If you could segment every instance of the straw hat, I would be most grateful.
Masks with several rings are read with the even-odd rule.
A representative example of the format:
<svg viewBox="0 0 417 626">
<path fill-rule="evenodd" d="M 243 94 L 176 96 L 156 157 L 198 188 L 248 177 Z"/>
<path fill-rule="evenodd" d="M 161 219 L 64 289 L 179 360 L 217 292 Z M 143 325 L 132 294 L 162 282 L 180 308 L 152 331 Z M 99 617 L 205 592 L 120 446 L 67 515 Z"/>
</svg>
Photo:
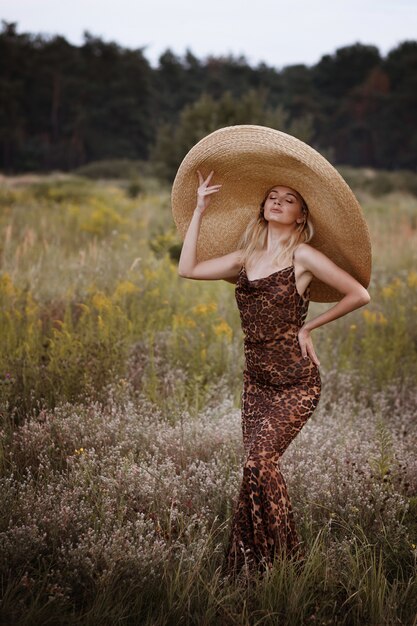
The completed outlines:
<svg viewBox="0 0 417 626">
<path fill-rule="evenodd" d="M 308 206 L 315 232 L 309 244 L 317 248 L 366 287 L 369 285 L 371 266 L 371 249 L 369 233 L 361 208 L 353 192 L 339 173 L 321 154 L 297 138 L 272 128 L 256 125 L 234 125 L 216 130 L 199 141 L 185 156 L 178 169 L 172 188 L 172 209 L 174 221 L 180 234 L 184 239 L 197 202 L 198 177 L 196 172 L 199 168 L 205 178 L 214 169 L 211 184 L 222 183 L 221 190 L 210 196 L 210 204 L 203 214 L 197 247 L 197 260 L 201 261 L 226 254 L 235 250 L 249 220 L 259 213 L 261 202 L 267 190 L 274 185 L 284 185 L 294 188 L 302 195 Z M 321 302 L 332 302 L 340 300 L 344 295 L 313 276 L 310 286 L 310 300 Z"/>
</svg>

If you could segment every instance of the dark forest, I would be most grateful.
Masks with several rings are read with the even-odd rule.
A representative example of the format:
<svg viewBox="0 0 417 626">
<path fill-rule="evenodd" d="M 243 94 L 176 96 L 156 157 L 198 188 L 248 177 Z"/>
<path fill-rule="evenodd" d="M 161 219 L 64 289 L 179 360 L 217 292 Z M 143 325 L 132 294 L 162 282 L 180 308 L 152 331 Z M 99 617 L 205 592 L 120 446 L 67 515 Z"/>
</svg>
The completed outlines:
<svg viewBox="0 0 417 626">
<path fill-rule="evenodd" d="M 74 46 L 61 36 L 45 36 L 18 32 L 17 24 L 3 21 L 0 36 L 0 168 L 6 175 L 29 171 L 73 170 L 88 163 L 109 159 L 133 159 L 152 165 L 160 177 L 171 180 L 183 156 L 198 139 L 219 127 L 243 123 L 264 124 L 295 135 L 320 151 L 335 164 L 392 170 L 403 169 L 416 170 L 417 163 L 417 41 L 403 41 L 383 58 L 376 46 L 355 43 L 323 56 L 316 65 L 309 66 L 301 64 L 275 68 L 262 63 L 252 68 L 243 56 L 209 56 L 203 60 L 196 58 L 188 48 L 182 58 L 168 49 L 159 57 L 157 67 L 153 68 L 145 57 L 144 48 L 127 49 L 114 42 L 106 42 L 85 31 L 83 45 Z"/>
</svg>

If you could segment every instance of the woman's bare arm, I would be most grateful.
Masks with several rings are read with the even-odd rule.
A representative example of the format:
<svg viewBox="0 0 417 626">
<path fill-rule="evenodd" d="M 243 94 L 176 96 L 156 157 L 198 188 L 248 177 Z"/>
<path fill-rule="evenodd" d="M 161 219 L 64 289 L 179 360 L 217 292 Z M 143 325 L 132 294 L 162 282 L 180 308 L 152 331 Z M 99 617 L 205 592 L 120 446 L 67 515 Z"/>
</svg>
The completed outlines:
<svg viewBox="0 0 417 626">
<path fill-rule="evenodd" d="M 207 186 L 213 174 L 213 170 L 205 181 L 198 169 L 199 182 L 197 204 L 185 236 L 179 261 L 178 272 L 180 276 L 194 279 L 207 280 L 224 279 L 234 283 L 241 265 L 241 250 L 234 251 L 228 254 L 197 263 L 197 242 L 204 211 L 207 207 L 210 200 L 207 196 L 218 191 L 221 185 Z"/>
<path fill-rule="evenodd" d="M 370 296 L 366 288 L 362 285 L 347 272 L 338 266 L 321 252 L 306 243 L 299 245 L 294 255 L 295 260 L 314 276 L 344 294 L 343 298 L 332 307 L 323 313 L 305 323 L 300 330 L 298 336 L 303 356 L 310 356 L 315 363 L 319 366 L 319 361 L 313 347 L 310 335 L 310 331 L 369 303 Z"/>
<path fill-rule="evenodd" d="M 235 280 L 241 267 L 241 250 L 237 250 L 228 254 L 218 257 L 197 263 L 186 271 L 179 266 L 178 272 L 180 276 L 193 279 L 202 280 L 230 279 L 229 282 L 235 282 Z"/>
<path fill-rule="evenodd" d="M 346 271 L 341 268 L 325 255 L 314 247 L 304 243 L 299 245 L 294 255 L 294 259 L 318 279 L 334 288 L 345 295 L 341 300 L 327 311 L 308 323 L 309 328 L 312 329 L 333 320 L 366 304 L 370 301 L 370 296 L 366 288 L 364 287 Z"/>
</svg>

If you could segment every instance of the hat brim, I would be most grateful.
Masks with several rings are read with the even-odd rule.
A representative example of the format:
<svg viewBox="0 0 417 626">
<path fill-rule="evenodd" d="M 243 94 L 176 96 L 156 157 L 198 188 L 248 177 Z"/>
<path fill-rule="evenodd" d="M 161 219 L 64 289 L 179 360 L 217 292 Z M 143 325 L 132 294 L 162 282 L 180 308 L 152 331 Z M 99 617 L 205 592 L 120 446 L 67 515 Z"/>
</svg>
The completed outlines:
<svg viewBox="0 0 417 626">
<path fill-rule="evenodd" d="M 368 287 L 371 273 L 371 246 L 368 228 L 359 203 L 349 186 L 336 169 L 318 152 L 301 140 L 277 130 L 257 125 L 235 125 L 219 129 L 200 140 L 186 155 L 180 165 L 173 183 L 171 198 L 173 218 L 181 237 L 185 236 L 196 205 L 198 184 L 197 169 L 205 176 L 213 169 L 214 173 L 211 184 L 222 182 L 221 191 L 211 195 L 211 200 L 202 220 L 197 247 L 197 260 L 201 261 L 223 255 L 237 249 L 238 243 L 250 219 L 259 212 L 260 204 L 267 190 L 277 184 L 293 187 L 302 195 L 308 206 L 315 232 L 309 243 L 322 252 L 361 283 L 364 287 Z M 314 276 L 310 286 L 310 300 L 321 302 L 332 302 L 340 300 L 344 295 Z"/>
</svg>

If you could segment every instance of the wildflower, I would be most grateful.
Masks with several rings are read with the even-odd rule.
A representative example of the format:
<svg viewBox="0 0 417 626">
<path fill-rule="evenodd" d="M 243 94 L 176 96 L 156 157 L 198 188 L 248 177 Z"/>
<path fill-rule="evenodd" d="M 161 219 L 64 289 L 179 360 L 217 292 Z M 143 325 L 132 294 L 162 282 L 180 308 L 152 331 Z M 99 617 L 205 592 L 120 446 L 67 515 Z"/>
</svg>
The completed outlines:
<svg viewBox="0 0 417 626">
<path fill-rule="evenodd" d="M 394 290 L 392 286 L 387 286 L 382 289 L 382 294 L 384 298 L 389 299 L 394 296 Z"/>
<path fill-rule="evenodd" d="M 388 322 L 387 318 L 380 312 L 378 312 L 377 323 L 381 325 L 386 325 Z"/>
<path fill-rule="evenodd" d="M 192 328 L 196 327 L 196 323 L 193 319 L 181 314 L 175 314 L 173 317 L 173 326 L 176 327 L 187 327 Z"/>
<path fill-rule="evenodd" d="M 214 331 L 217 336 L 221 336 L 224 335 L 228 338 L 227 339 L 231 340 L 233 332 L 231 327 L 229 325 L 225 320 L 223 320 L 214 327 Z"/>
<path fill-rule="evenodd" d="M 384 298 L 389 299 L 395 296 L 398 291 L 403 287 L 403 284 L 401 280 L 397 277 L 396 279 L 387 285 L 382 289 L 382 294 Z"/>
<path fill-rule="evenodd" d="M 362 312 L 363 317 L 368 324 L 373 325 L 385 325 L 389 322 L 388 321 L 384 315 L 380 312 L 378 311 L 376 312 L 372 311 L 366 310 Z"/>
<path fill-rule="evenodd" d="M 158 273 L 155 271 L 151 270 L 148 268 L 144 268 L 143 272 L 145 280 L 151 281 L 158 277 Z"/>
<path fill-rule="evenodd" d="M 192 308 L 192 312 L 198 314 L 204 315 L 209 313 L 214 312 L 217 310 L 217 303 L 213 302 L 210 303 L 202 304 L 197 305 Z"/>
<path fill-rule="evenodd" d="M 375 320 L 374 313 L 372 312 L 367 309 L 365 309 L 362 313 L 363 318 L 364 318 L 367 323 L 374 323 Z"/>
<path fill-rule="evenodd" d="M 11 384 L 15 382 L 12 376 L 9 372 L 6 372 L 4 376 L 4 379 L 0 381 L 1 384 Z"/>
<path fill-rule="evenodd" d="M 408 286 L 411 288 L 417 288 L 417 272 L 413 271 L 409 272 L 407 280 Z"/>
<path fill-rule="evenodd" d="M 77 455 L 82 455 L 84 452 L 84 448 L 82 447 L 78 449 L 73 450 L 75 451 L 73 452 Z"/>
<path fill-rule="evenodd" d="M 99 311 L 107 311 L 111 309 L 112 305 L 110 300 L 105 294 L 101 292 L 98 292 L 93 295 L 92 299 L 92 303 L 95 308 Z"/>
<path fill-rule="evenodd" d="M 353 331 L 355 331 L 357 328 L 356 324 L 352 324 L 351 326 L 350 324 L 350 329 Z"/>
<path fill-rule="evenodd" d="M 88 315 L 90 312 L 90 308 L 84 303 L 79 303 L 79 305 L 78 305 L 82 312 L 84 314 Z"/>
<path fill-rule="evenodd" d="M 0 292 L 9 297 L 11 297 L 15 295 L 15 290 L 11 277 L 8 273 L 4 273 L 0 278 Z"/>
<path fill-rule="evenodd" d="M 126 280 L 121 282 L 117 287 L 113 295 L 114 299 L 119 299 L 129 295 L 136 294 L 139 290 L 138 286 L 130 281 Z"/>
</svg>

